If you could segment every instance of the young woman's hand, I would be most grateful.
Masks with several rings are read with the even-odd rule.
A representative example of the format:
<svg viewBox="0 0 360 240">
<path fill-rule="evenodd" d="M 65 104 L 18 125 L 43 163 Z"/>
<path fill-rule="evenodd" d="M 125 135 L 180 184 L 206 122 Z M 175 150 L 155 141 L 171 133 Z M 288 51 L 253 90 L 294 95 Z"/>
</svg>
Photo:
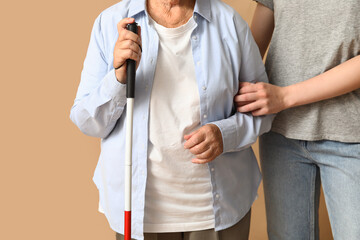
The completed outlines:
<svg viewBox="0 0 360 240">
<path fill-rule="evenodd" d="M 286 88 L 277 86 L 267 83 L 259 82 L 254 84 L 247 82 L 240 83 L 240 88 L 238 94 L 234 97 L 234 101 L 239 112 L 251 112 L 253 116 L 257 116 L 269 114 L 277 113 L 287 108 L 285 100 L 286 93 L 285 95 Z"/>
</svg>

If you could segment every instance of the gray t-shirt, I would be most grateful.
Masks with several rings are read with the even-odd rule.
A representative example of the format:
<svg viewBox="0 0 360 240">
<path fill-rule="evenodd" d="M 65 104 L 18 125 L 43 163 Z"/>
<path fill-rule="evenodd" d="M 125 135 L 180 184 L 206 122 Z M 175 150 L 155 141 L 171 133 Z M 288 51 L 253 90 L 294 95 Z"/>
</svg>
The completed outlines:
<svg viewBox="0 0 360 240">
<path fill-rule="evenodd" d="M 304 0 L 300 1 L 294 0 L 255 0 L 274 11 L 275 27 L 266 62 L 266 68 L 270 83 L 281 86 L 286 86 L 306 80 L 322 73 L 360 54 L 360 0 Z M 360 142 L 360 88 L 350 93 L 331 99 L 289 109 L 278 113 L 273 123 L 272 130 L 290 138 L 305 140 L 331 140 L 345 142 Z"/>
</svg>

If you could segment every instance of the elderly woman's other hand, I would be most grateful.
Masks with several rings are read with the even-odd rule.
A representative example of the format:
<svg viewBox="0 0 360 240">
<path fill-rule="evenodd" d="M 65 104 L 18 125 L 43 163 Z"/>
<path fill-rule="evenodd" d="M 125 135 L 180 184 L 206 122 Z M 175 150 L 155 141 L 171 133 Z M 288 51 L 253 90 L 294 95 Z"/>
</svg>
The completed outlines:
<svg viewBox="0 0 360 240">
<path fill-rule="evenodd" d="M 222 135 L 220 129 L 216 125 L 212 124 L 206 124 L 197 130 L 189 134 L 184 136 L 185 141 L 184 148 L 189 149 L 191 153 L 195 155 L 196 158 L 192 159 L 192 162 L 195 163 L 202 164 L 207 163 L 213 160 L 223 152 L 223 144 Z"/>
<path fill-rule="evenodd" d="M 115 45 L 114 50 L 114 56 L 113 67 L 114 67 L 117 80 L 124 85 L 126 82 L 126 60 L 131 59 L 137 62 L 137 68 L 140 62 L 142 49 L 141 48 L 141 29 L 138 25 L 138 35 L 132 32 L 127 30 L 127 25 L 135 22 L 135 18 L 125 18 L 118 23 L 117 26 L 119 36 Z"/>
</svg>

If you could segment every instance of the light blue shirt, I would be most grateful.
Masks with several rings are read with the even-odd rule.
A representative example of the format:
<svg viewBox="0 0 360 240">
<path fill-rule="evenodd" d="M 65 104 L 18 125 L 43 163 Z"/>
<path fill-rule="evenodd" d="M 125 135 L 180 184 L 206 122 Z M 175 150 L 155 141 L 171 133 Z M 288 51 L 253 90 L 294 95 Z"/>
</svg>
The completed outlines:
<svg viewBox="0 0 360 240">
<path fill-rule="evenodd" d="M 272 116 L 254 117 L 250 114 L 237 113 L 232 100 L 238 90 L 240 81 L 267 81 L 265 70 L 257 47 L 246 23 L 231 7 L 218 0 L 197 0 L 193 16 L 197 24 L 190 38 L 200 100 L 201 125 L 212 123 L 217 125 L 222 132 L 224 152 L 208 165 L 211 178 L 215 230 L 221 230 L 232 226 L 248 212 L 256 196 L 261 177 L 255 156 L 250 146 L 254 143 L 259 135 L 269 130 L 271 126 Z M 150 97 L 157 60 L 159 39 L 155 30 L 149 26 L 149 20 L 145 5 L 145 0 L 124 0 L 102 12 L 95 22 L 75 102 L 71 110 L 71 118 L 81 131 L 88 135 L 101 138 L 101 152 L 94 176 L 94 181 L 99 190 L 101 205 L 112 229 L 123 234 L 124 204 L 124 169 L 125 147 L 126 87 L 116 80 L 113 65 L 113 50 L 118 37 L 117 22 L 126 17 L 133 17 L 141 27 L 142 35 L 142 58 L 136 74 L 136 90 L 135 95 L 133 141 L 132 238 L 143 239 L 143 227 L 145 192 L 147 176 L 149 109 Z"/>
</svg>

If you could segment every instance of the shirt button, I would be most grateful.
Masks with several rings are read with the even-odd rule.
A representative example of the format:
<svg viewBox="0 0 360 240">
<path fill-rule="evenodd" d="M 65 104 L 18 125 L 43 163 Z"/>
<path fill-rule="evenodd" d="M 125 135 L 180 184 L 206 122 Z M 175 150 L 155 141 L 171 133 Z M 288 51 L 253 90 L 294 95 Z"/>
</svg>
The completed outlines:
<svg viewBox="0 0 360 240">
<path fill-rule="evenodd" d="M 220 197 L 219 194 L 216 194 L 216 198 L 218 199 Z"/>
<path fill-rule="evenodd" d="M 194 15 L 194 19 L 197 20 L 197 15 Z"/>
<path fill-rule="evenodd" d="M 206 119 L 207 117 L 206 113 L 205 115 L 202 116 Z"/>
<path fill-rule="evenodd" d="M 211 168 L 211 170 L 213 173 L 215 169 L 213 168 Z"/>
<path fill-rule="evenodd" d="M 201 88 L 205 91 L 207 89 L 206 86 L 204 86 Z"/>
<path fill-rule="evenodd" d="M 193 36 L 193 38 L 192 36 L 193 40 L 197 40 L 197 36 Z"/>
</svg>

